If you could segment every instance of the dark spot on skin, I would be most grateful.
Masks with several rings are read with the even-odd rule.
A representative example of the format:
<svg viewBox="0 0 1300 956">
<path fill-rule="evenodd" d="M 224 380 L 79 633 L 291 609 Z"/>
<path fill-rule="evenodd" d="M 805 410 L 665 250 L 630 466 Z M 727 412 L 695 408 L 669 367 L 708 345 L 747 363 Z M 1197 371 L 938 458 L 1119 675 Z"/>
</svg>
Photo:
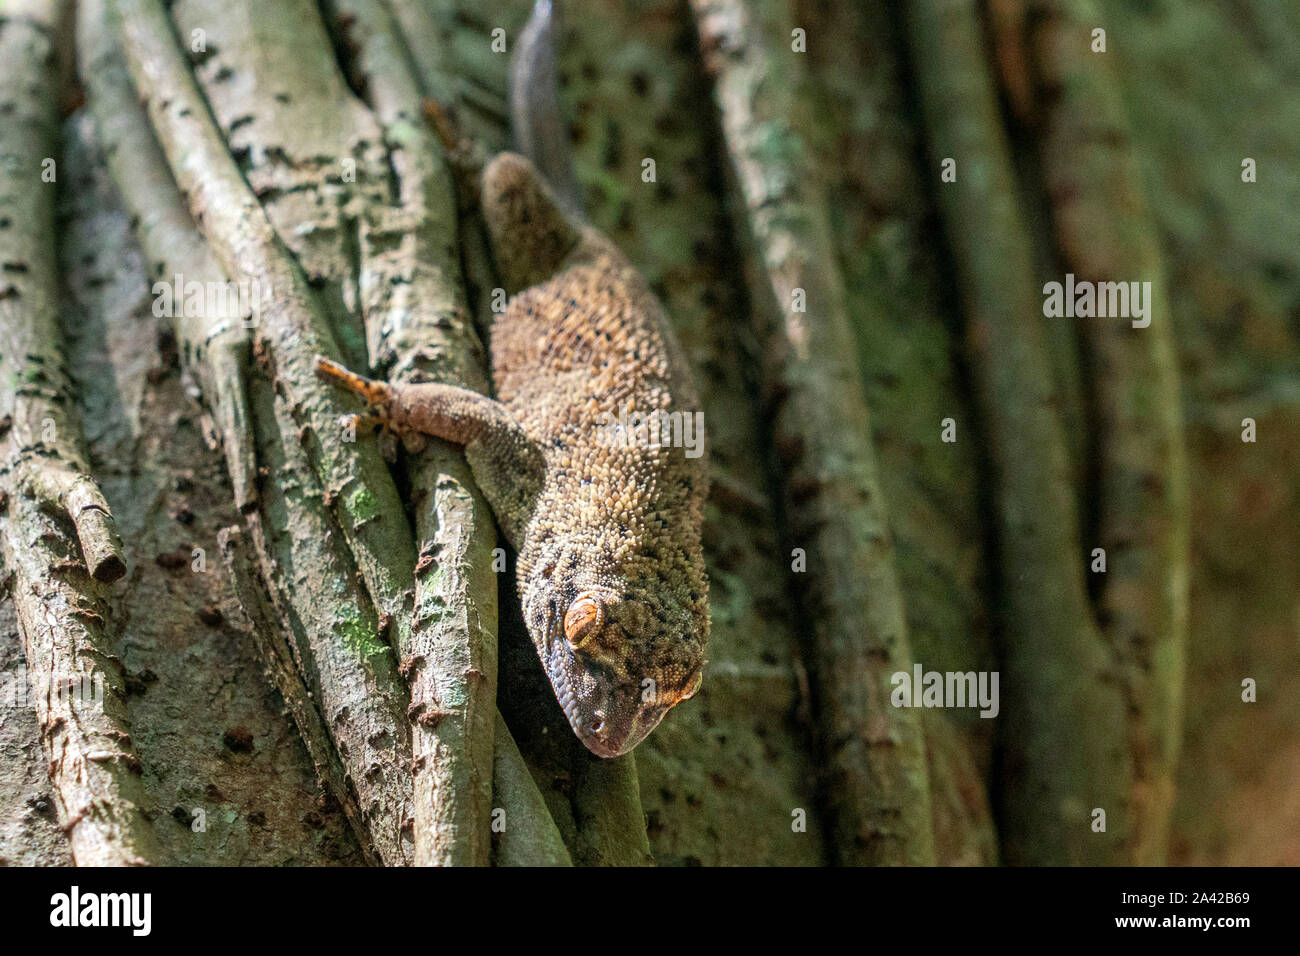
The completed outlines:
<svg viewBox="0 0 1300 956">
<path fill-rule="evenodd" d="M 635 71 L 630 78 L 630 82 L 633 93 L 638 97 L 645 97 L 649 91 L 650 84 L 649 77 L 642 71 Z"/>
</svg>

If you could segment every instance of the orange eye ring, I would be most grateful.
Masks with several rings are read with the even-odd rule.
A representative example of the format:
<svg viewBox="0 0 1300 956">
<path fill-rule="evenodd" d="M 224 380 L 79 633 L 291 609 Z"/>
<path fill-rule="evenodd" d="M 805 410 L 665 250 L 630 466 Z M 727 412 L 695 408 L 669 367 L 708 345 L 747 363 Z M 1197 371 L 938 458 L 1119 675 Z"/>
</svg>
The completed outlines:
<svg viewBox="0 0 1300 956">
<path fill-rule="evenodd" d="M 566 641 L 575 650 L 582 648 L 599 633 L 605 618 L 603 605 L 595 594 L 588 592 L 578 596 L 569 606 L 564 619 L 564 629 Z"/>
</svg>

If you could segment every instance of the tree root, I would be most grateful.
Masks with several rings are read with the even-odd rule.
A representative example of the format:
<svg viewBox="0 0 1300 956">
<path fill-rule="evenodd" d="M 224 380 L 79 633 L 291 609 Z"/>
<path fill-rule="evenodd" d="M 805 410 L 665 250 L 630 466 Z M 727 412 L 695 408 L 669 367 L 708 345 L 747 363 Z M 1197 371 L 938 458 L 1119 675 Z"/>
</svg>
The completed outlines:
<svg viewBox="0 0 1300 956">
<path fill-rule="evenodd" d="M 52 72 L 52 32 L 61 4 L 29 1 L 7 11 L 0 23 L 0 90 L 11 112 L 0 126 L 0 160 L 5 166 L 0 197 L 0 376 L 16 386 L 4 392 L 5 451 L 0 483 L 5 561 L 14 573 L 12 591 L 26 654 L 28 676 L 57 801 L 77 865 L 139 865 L 158 861 L 152 826 L 142 811 L 141 767 L 126 720 L 124 673 L 106 624 L 107 608 L 102 583 L 119 579 L 127 570 L 111 514 L 89 471 L 64 360 L 58 316 L 58 273 L 55 254 L 54 178 L 44 179 L 43 170 L 53 171 L 59 145 L 53 84 L 32 80 Z"/>
<path fill-rule="evenodd" d="M 798 57 L 770 55 L 792 36 L 783 3 L 693 0 L 706 66 L 713 75 L 726 147 L 754 236 L 753 295 L 765 349 L 763 378 L 773 409 L 774 442 L 783 471 L 788 542 L 807 553 L 808 578 L 796 574 L 811 634 L 822 741 L 829 771 L 824 790 L 833 816 L 832 841 L 843 863 L 924 864 L 934 862 L 924 735 L 916 712 L 890 706 L 891 674 L 911 669 L 911 657 L 866 405 L 854 360 L 855 350 L 824 203 L 797 122 Z"/>
</svg>

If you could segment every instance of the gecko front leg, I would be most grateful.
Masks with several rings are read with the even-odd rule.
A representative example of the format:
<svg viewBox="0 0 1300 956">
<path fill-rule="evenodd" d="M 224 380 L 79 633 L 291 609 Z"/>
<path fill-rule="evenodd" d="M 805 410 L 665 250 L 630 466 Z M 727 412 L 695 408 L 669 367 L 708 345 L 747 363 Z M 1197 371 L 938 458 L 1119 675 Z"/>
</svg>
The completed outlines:
<svg viewBox="0 0 1300 956">
<path fill-rule="evenodd" d="M 516 549 L 520 546 L 545 475 L 542 453 L 503 404 L 472 390 L 438 383 L 398 384 L 367 379 L 320 355 L 314 367 L 318 376 L 355 394 L 368 404 L 368 412 L 354 419 L 361 425 L 380 424 L 400 434 L 405 430 L 433 436 L 464 446 L 467 460 L 506 537 Z"/>
</svg>

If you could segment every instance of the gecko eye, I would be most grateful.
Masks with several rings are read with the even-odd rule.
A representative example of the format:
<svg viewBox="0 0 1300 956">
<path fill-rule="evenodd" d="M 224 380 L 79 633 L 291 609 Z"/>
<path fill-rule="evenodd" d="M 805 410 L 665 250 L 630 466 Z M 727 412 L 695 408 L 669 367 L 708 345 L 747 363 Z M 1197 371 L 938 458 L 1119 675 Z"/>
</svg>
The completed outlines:
<svg viewBox="0 0 1300 956">
<path fill-rule="evenodd" d="M 564 617 L 564 629 L 566 640 L 574 650 L 580 649 L 599 633 L 600 628 L 604 621 L 604 609 L 598 597 L 590 592 L 581 593 L 570 605 Z"/>
<path fill-rule="evenodd" d="M 598 597 L 588 592 L 578 596 L 569 607 L 564 617 L 564 630 L 566 639 L 571 648 L 578 651 L 598 634 L 604 622 L 604 609 Z"/>
</svg>

